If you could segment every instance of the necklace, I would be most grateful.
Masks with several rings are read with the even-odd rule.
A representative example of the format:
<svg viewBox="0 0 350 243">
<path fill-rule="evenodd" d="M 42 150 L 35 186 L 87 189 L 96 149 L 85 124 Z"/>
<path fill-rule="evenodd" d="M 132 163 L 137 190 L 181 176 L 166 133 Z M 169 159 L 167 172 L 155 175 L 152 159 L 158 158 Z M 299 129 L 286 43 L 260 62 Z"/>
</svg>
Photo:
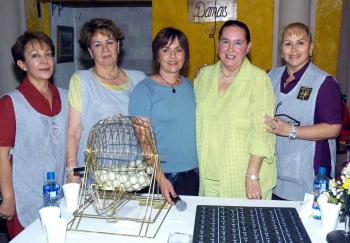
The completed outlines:
<svg viewBox="0 0 350 243">
<path fill-rule="evenodd" d="M 171 86 L 172 90 L 172 93 L 176 93 L 176 90 L 174 86 L 178 85 L 181 79 L 180 75 L 177 77 L 174 83 L 171 83 L 162 77 L 162 76 L 159 72 L 159 75 L 163 82 L 168 85 Z"/>
<path fill-rule="evenodd" d="M 114 80 L 118 79 L 118 78 L 120 75 L 120 70 L 121 69 L 117 68 L 117 74 L 114 76 L 110 78 L 107 78 L 98 73 L 95 67 L 94 66 L 93 71 L 93 72 L 99 77 L 105 80 L 111 81 Z"/>
<path fill-rule="evenodd" d="M 238 73 L 240 69 L 238 69 L 235 71 L 234 72 L 232 75 L 225 75 L 222 71 L 222 65 L 221 67 L 220 74 L 220 78 L 226 81 L 229 81 L 234 80 Z"/>
</svg>

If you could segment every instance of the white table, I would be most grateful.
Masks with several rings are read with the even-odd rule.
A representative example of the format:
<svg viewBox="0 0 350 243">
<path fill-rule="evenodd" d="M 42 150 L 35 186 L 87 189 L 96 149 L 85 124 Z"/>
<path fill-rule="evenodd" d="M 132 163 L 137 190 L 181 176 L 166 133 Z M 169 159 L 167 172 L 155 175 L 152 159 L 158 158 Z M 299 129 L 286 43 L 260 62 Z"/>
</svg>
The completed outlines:
<svg viewBox="0 0 350 243">
<path fill-rule="evenodd" d="M 66 243 L 76 243 L 80 242 L 89 243 L 103 242 L 104 243 L 127 242 L 157 242 L 162 243 L 167 242 L 169 233 L 178 232 L 193 234 L 194 224 L 196 209 L 196 205 L 215 205 L 238 206 L 281 207 L 295 207 L 298 211 L 302 202 L 290 201 L 275 201 L 253 200 L 241 200 L 224 198 L 202 197 L 198 197 L 182 196 L 181 198 L 187 202 L 187 209 L 182 212 L 177 211 L 175 207 L 171 208 L 162 226 L 154 239 L 130 237 L 92 233 L 69 231 L 67 230 Z M 11 241 L 11 243 L 26 243 L 30 242 L 41 243 L 46 243 L 45 236 L 43 235 L 41 225 L 39 219 L 37 219 L 20 234 L 16 238 Z M 319 243 L 326 242 L 326 235 L 322 232 L 321 221 L 310 218 L 303 223 L 312 241 Z M 62 204 L 62 216 L 68 220 L 73 216 L 65 210 Z M 345 226 L 337 224 L 339 229 Z"/>
</svg>

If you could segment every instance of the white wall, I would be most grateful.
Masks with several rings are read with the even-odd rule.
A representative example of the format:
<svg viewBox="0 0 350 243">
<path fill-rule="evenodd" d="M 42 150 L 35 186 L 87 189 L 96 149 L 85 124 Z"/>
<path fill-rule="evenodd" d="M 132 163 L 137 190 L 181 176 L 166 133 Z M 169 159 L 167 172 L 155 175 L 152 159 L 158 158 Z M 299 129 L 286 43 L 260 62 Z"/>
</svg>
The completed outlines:
<svg viewBox="0 0 350 243">
<path fill-rule="evenodd" d="M 57 59 L 57 25 L 68 26 L 73 27 L 76 33 L 77 33 L 75 26 L 75 10 L 72 8 L 65 8 L 60 9 L 57 7 L 53 9 L 51 4 L 51 37 L 55 45 L 56 51 L 56 61 Z M 77 49 L 79 48 L 76 36 L 79 36 L 75 33 L 74 46 L 74 62 L 60 63 L 56 63 L 54 78 L 54 83 L 59 87 L 68 89 L 69 83 L 70 78 L 77 68 L 78 64 L 77 58 Z"/>
<path fill-rule="evenodd" d="M 25 0 L 13 0 L 9 1 L 5 0 L 0 0 L 0 28 L 1 32 L 0 43 L 0 51 L 1 55 L 0 62 L 0 96 L 9 91 L 13 89 L 19 85 L 19 79 L 17 70 L 14 65 L 11 53 L 11 48 L 18 36 L 22 34 L 26 30 L 25 23 Z"/>
<path fill-rule="evenodd" d="M 80 29 L 84 23 L 92 18 L 102 17 L 112 19 L 124 33 L 125 37 L 122 48 L 122 52 L 119 57 L 121 67 L 128 69 L 134 69 L 141 70 L 148 74 L 152 72 L 152 53 L 151 49 L 152 35 L 152 7 L 95 7 L 62 7 L 59 13 L 59 7 L 53 9 L 51 4 L 51 24 L 52 38 L 57 47 L 57 25 L 70 26 L 74 27 L 75 37 L 74 44 L 75 42 L 74 50 L 75 48 L 74 62 L 57 64 L 54 78 L 55 82 L 59 87 L 68 88 L 70 76 L 77 70 L 90 68 L 93 64 L 90 58 L 80 47 L 78 43 Z"/>
</svg>

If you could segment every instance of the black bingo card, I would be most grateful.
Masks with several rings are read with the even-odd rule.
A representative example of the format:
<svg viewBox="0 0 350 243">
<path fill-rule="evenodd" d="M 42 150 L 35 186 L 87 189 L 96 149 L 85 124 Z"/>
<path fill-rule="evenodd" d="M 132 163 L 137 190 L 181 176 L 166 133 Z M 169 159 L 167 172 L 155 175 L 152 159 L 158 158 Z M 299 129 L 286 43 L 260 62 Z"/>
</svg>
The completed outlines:
<svg viewBox="0 0 350 243">
<path fill-rule="evenodd" d="M 298 243 L 312 243 L 303 225 L 295 208 L 254 207 L 217 206 L 197 205 L 193 239 L 193 243 L 217 243 L 234 242 L 241 243 L 245 242 L 250 243 L 289 243 L 293 242 Z"/>
</svg>

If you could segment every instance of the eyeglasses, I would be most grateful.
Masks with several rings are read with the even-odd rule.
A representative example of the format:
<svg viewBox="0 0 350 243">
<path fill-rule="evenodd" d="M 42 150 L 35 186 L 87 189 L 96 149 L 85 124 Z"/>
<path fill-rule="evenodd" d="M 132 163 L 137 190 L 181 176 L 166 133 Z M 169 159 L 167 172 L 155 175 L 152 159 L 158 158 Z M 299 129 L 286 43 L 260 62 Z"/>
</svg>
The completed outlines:
<svg viewBox="0 0 350 243">
<path fill-rule="evenodd" d="M 276 106 L 275 112 L 275 116 L 273 117 L 278 118 L 290 124 L 290 125 L 299 126 L 300 126 L 300 121 L 299 121 L 292 117 L 286 114 L 278 114 L 277 112 L 278 108 L 282 105 L 282 102 L 279 102 Z"/>
</svg>

